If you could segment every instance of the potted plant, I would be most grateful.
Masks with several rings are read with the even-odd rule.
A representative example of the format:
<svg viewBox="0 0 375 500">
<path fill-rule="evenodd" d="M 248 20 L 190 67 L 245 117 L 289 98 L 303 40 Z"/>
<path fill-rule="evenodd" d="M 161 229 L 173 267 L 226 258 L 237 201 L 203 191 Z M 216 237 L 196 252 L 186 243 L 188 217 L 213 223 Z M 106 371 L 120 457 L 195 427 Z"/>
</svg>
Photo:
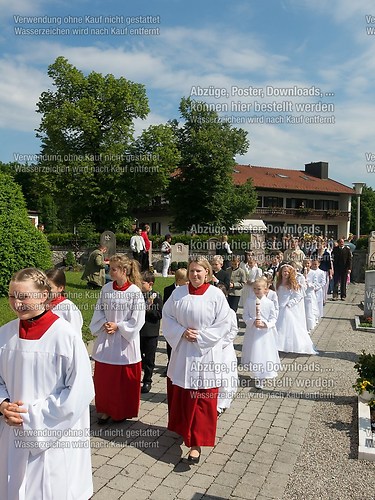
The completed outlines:
<svg viewBox="0 0 375 500">
<path fill-rule="evenodd" d="M 357 362 L 354 366 L 359 376 L 356 381 L 353 387 L 358 394 L 361 399 L 369 402 L 375 399 L 375 354 L 371 354 L 367 353 L 363 350 L 359 357 Z"/>
</svg>

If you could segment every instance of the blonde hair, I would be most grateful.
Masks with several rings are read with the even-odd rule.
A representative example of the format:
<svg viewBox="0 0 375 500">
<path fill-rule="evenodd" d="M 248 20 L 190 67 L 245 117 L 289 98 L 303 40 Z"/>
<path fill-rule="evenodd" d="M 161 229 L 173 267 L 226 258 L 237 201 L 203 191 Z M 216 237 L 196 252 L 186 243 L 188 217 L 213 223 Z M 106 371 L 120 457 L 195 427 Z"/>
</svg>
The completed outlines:
<svg viewBox="0 0 375 500">
<path fill-rule="evenodd" d="M 212 268 L 209 262 L 206 258 L 201 256 L 197 256 L 197 257 L 192 258 L 189 260 L 188 271 L 189 273 L 191 263 L 195 263 L 201 266 L 208 271 L 207 278 L 206 276 L 206 281 L 209 282 L 212 280 L 213 275 Z"/>
<path fill-rule="evenodd" d="M 180 268 L 175 271 L 175 279 L 176 283 L 177 281 L 185 279 L 187 282 L 188 280 L 187 273 L 187 269 L 185 268 Z"/>
<path fill-rule="evenodd" d="M 120 254 L 115 254 L 109 259 L 109 263 L 115 263 L 121 270 L 125 271 L 127 277 L 129 281 L 137 286 L 141 289 L 142 285 L 142 281 L 139 262 L 133 259 L 129 259 L 127 256 Z"/>
<path fill-rule="evenodd" d="M 222 265 L 224 262 L 224 260 L 222 256 L 220 255 L 216 255 L 212 257 L 211 261 L 214 262 L 220 262 Z"/>
<path fill-rule="evenodd" d="M 12 277 L 10 283 L 32 281 L 36 289 L 40 292 L 47 292 L 47 297 L 44 303 L 46 307 L 52 298 L 51 285 L 45 273 L 37 268 L 25 268 L 15 273 Z"/>
<path fill-rule="evenodd" d="M 29 280 L 33 281 L 36 288 L 40 291 L 47 291 L 49 296 L 51 291 L 51 286 L 49 281 L 45 273 L 37 268 L 29 267 L 31 268 L 26 268 L 19 271 L 14 274 L 11 279 L 11 282 L 24 282 Z"/>
<path fill-rule="evenodd" d="M 280 268 L 278 272 L 276 284 L 276 289 L 278 289 L 282 282 L 282 272 L 283 268 L 287 267 L 289 270 L 288 287 L 293 290 L 297 291 L 300 289 L 300 285 L 298 284 L 297 277 L 296 278 L 297 273 L 294 267 L 288 264 L 283 264 Z"/>
<path fill-rule="evenodd" d="M 262 277 L 257 278 L 252 284 L 252 286 L 253 288 L 258 285 L 263 285 L 267 290 L 268 286 L 268 282 L 266 278 L 262 276 Z"/>
</svg>

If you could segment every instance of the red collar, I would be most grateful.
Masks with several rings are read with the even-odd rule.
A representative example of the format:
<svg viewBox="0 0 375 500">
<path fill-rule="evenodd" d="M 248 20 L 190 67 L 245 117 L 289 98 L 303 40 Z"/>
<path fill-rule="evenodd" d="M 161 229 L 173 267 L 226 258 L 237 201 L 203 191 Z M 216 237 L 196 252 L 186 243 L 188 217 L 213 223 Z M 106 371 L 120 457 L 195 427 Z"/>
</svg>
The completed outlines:
<svg viewBox="0 0 375 500">
<path fill-rule="evenodd" d="M 194 295 L 202 295 L 206 292 L 210 285 L 209 283 L 204 283 L 198 287 L 196 288 L 189 282 L 188 286 L 189 292 L 189 294 Z"/>
<path fill-rule="evenodd" d="M 20 320 L 19 329 L 19 338 L 27 340 L 39 340 L 44 334 L 52 325 L 59 317 L 49 310 L 44 313 L 35 319 L 27 320 Z"/>
<path fill-rule="evenodd" d="M 117 291 L 125 291 L 133 284 L 129 281 L 125 282 L 121 287 L 118 285 L 116 281 L 113 281 L 113 289 Z"/>
<path fill-rule="evenodd" d="M 48 309 L 52 309 L 53 308 L 60 303 L 65 300 L 66 300 L 66 297 L 62 295 L 60 295 L 52 299 L 48 304 Z"/>
</svg>

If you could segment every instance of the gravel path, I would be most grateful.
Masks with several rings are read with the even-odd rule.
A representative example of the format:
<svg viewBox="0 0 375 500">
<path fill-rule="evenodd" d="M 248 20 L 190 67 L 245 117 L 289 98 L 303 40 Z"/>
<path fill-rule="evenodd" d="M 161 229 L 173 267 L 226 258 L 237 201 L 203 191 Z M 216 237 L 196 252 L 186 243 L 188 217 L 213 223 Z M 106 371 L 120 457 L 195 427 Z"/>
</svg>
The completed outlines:
<svg viewBox="0 0 375 500">
<path fill-rule="evenodd" d="M 303 447 L 287 484 L 283 498 L 284 500 L 301 499 L 347 500 L 351 499 L 370 500 L 375 498 L 375 462 L 358 461 L 358 432 L 357 399 L 352 386 L 356 378 L 356 372 L 353 367 L 357 356 L 363 348 L 369 352 L 375 352 L 375 333 L 361 332 L 353 329 L 354 323 L 353 319 L 355 314 L 362 314 L 358 304 L 364 299 L 364 284 L 350 284 L 347 303 L 330 301 L 326 306 L 325 317 L 312 337 L 320 352 L 318 360 L 322 367 L 327 387 L 320 390 L 320 397 L 314 404 Z"/>
</svg>

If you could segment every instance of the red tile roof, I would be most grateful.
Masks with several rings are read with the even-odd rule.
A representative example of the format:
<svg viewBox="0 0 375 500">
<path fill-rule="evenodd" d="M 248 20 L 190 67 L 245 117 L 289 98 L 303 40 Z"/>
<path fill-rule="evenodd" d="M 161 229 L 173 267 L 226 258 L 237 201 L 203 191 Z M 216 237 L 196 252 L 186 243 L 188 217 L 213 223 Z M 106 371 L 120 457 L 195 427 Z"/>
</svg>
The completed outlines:
<svg viewBox="0 0 375 500">
<path fill-rule="evenodd" d="M 331 179 L 321 179 L 310 174 L 306 174 L 304 170 L 281 169 L 279 168 L 254 166 L 250 165 L 236 165 L 233 177 L 235 184 L 241 184 L 245 183 L 247 179 L 251 178 L 255 188 L 273 189 L 289 191 L 299 191 L 321 193 L 330 193 L 354 195 L 355 191 L 351 188 Z"/>
</svg>

